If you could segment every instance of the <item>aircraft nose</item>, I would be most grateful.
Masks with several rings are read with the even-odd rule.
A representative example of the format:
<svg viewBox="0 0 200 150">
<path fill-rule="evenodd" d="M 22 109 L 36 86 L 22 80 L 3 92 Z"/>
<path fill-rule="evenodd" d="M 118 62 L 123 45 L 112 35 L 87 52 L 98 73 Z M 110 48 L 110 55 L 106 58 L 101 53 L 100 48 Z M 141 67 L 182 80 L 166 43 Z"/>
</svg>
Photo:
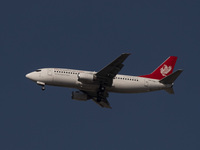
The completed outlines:
<svg viewBox="0 0 200 150">
<path fill-rule="evenodd" d="M 30 79 L 30 73 L 29 73 L 24 76 L 29 79 Z"/>
<path fill-rule="evenodd" d="M 34 72 L 32 72 L 27 74 L 26 73 L 25 77 L 31 80 L 35 80 L 36 78 Z"/>
</svg>

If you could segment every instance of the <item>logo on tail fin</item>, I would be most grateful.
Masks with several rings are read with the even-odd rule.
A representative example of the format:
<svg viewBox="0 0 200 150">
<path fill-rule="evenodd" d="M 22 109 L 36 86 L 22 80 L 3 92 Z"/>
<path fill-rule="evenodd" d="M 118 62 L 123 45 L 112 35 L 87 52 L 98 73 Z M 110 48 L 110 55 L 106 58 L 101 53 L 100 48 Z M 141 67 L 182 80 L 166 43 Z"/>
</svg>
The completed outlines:
<svg viewBox="0 0 200 150">
<path fill-rule="evenodd" d="M 168 76 L 167 75 L 172 69 L 172 67 L 170 66 L 165 65 L 160 69 L 160 73 L 164 76 Z"/>
</svg>

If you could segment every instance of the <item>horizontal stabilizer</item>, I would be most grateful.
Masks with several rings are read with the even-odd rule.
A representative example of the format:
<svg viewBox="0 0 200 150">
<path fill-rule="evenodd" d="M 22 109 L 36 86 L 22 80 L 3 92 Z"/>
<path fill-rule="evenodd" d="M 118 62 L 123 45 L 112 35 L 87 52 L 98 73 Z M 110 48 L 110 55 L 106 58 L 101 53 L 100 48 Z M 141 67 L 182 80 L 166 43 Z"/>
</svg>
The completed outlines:
<svg viewBox="0 0 200 150">
<path fill-rule="evenodd" d="M 183 71 L 184 70 L 177 70 L 177 71 L 164 78 L 160 80 L 161 83 L 166 84 L 172 84 Z"/>
<path fill-rule="evenodd" d="M 170 88 L 165 89 L 165 91 L 169 93 L 170 94 L 174 94 L 174 91 L 172 87 Z"/>
</svg>

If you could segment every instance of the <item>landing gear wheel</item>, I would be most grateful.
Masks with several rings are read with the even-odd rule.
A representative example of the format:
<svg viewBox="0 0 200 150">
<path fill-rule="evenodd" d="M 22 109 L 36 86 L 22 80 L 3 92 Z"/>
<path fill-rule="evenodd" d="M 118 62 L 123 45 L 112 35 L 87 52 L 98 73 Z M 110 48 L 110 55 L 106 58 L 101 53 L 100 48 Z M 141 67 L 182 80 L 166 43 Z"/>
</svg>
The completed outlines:
<svg viewBox="0 0 200 150">
<path fill-rule="evenodd" d="M 99 91 L 98 90 L 97 94 L 99 97 L 103 95 L 103 92 Z"/>
<path fill-rule="evenodd" d="M 42 91 L 44 91 L 45 90 L 45 86 L 42 86 Z"/>
<path fill-rule="evenodd" d="M 102 85 L 100 85 L 98 90 L 97 93 L 97 102 L 101 102 L 104 97 L 105 89 L 106 88 Z"/>
<path fill-rule="evenodd" d="M 97 102 L 101 102 L 101 97 L 97 97 Z"/>
<path fill-rule="evenodd" d="M 104 92 L 105 91 L 105 87 L 101 85 L 100 84 L 99 91 Z"/>
</svg>

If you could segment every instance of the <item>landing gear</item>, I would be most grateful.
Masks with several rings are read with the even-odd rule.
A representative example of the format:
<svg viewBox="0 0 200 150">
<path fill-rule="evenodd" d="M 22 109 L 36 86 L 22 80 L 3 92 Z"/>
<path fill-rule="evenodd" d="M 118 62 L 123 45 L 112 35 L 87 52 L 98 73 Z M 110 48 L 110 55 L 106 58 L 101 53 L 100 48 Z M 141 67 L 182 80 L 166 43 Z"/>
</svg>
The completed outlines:
<svg viewBox="0 0 200 150">
<path fill-rule="evenodd" d="M 102 92 L 106 91 L 105 90 L 105 87 L 102 85 L 99 86 L 99 91 Z"/>
<path fill-rule="evenodd" d="M 105 91 L 105 87 L 102 85 L 100 85 L 99 89 L 100 90 L 98 91 L 103 93 Z"/>
<path fill-rule="evenodd" d="M 102 98 L 98 96 L 97 98 L 97 102 L 101 102 Z"/>
<path fill-rule="evenodd" d="M 42 89 L 43 92 L 45 90 L 45 86 L 42 86 L 41 90 Z"/>
<path fill-rule="evenodd" d="M 105 87 L 102 85 L 101 86 L 100 84 L 99 89 L 97 92 L 97 102 L 101 102 L 104 98 Z"/>
<path fill-rule="evenodd" d="M 41 86 L 43 87 L 41 88 L 43 92 L 45 89 L 45 83 L 43 82 L 37 81 L 37 83 L 40 87 Z"/>
</svg>

